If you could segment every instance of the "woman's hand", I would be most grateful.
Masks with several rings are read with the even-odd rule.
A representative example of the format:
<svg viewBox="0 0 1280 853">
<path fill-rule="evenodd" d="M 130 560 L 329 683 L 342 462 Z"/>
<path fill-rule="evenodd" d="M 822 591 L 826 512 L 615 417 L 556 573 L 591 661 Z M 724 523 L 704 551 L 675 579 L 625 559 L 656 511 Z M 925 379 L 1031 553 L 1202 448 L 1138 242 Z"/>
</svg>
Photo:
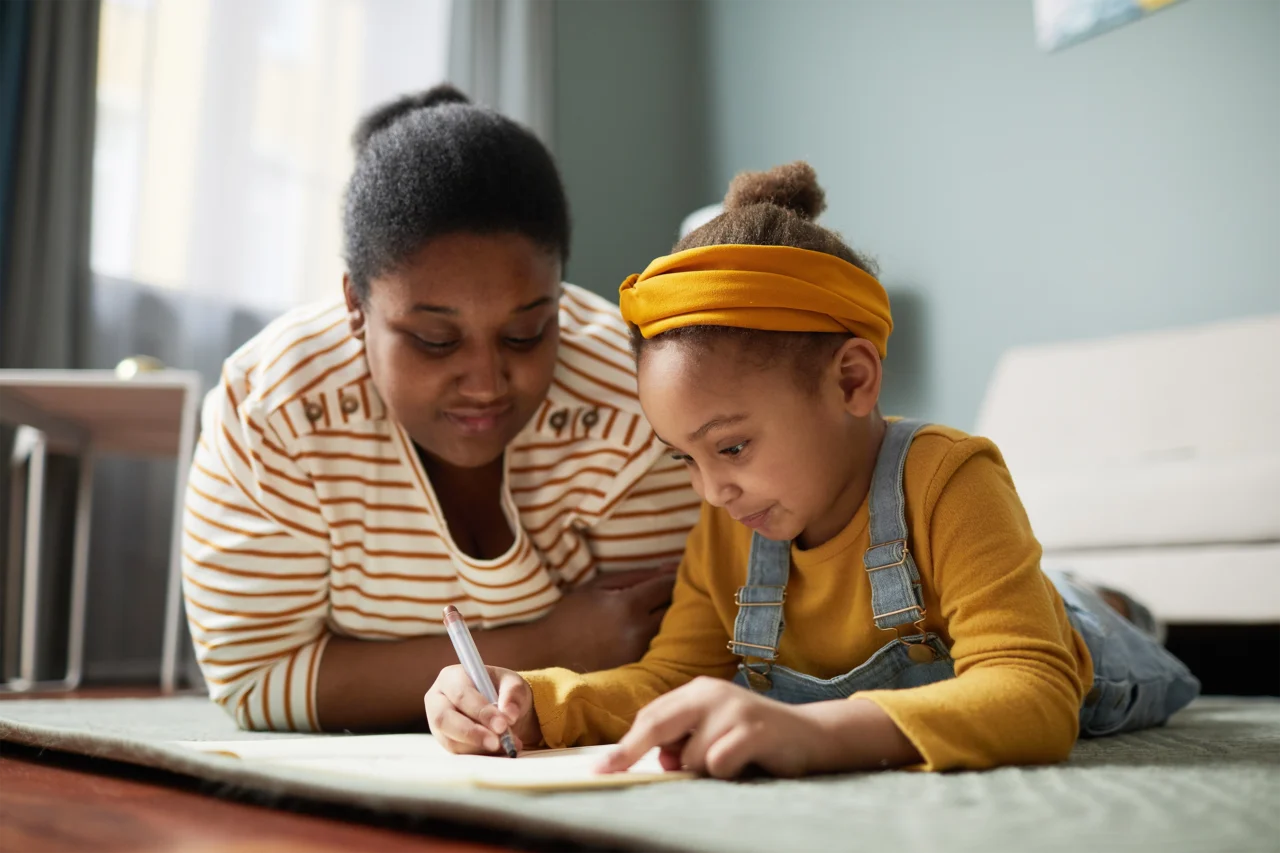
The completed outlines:
<svg viewBox="0 0 1280 853">
<path fill-rule="evenodd" d="M 499 736 L 510 728 L 518 750 L 541 742 L 541 729 L 533 709 L 531 688 L 515 671 L 493 667 L 486 667 L 498 690 L 498 704 L 489 703 L 477 689 L 462 666 L 455 665 L 443 669 L 424 697 L 424 705 L 430 729 L 436 740 L 450 752 L 462 754 L 503 754 Z"/>
<path fill-rule="evenodd" d="M 724 779 L 738 777 L 751 763 L 777 776 L 797 776 L 823 772 L 897 766 L 921 761 L 918 752 L 877 705 L 863 700 L 838 700 L 793 706 L 757 695 L 728 681 L 701 677 L 655 700 L 638 714 L 632 728 L 600 765 L 600 772 L 624 771 L 653 747 L 662 747 L 661 762 L 667 770 L 684 769 Z"/>
<path fill-rule="evenodd" d="M 580 673 L 609 669 L 639 660 L 656 634 L 670 602 L 675 580 L 674 565 L 653 570 L 631 571 L 599 576 L 587 584 L 568 592 L 547 617 L 548 626 L 558 665 Z"/>
</svg>

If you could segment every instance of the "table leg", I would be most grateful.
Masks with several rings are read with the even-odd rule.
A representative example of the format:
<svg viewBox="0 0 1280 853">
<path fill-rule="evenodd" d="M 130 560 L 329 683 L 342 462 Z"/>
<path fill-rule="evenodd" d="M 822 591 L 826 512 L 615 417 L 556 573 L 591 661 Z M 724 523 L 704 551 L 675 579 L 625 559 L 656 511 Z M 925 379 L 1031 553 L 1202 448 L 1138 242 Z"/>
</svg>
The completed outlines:
<svg viewBox="0 0 1280 853">
<path fill-rule="evenodd" d="M 161 688 L 164 693 L 171 693 L 177 688 L 180 645 L 183 613 L 181 557 L 185 500 L 188 475 L 194 452 L 199 401 L 197 389 L 188 389 L 184 402 L 176 464 L 174 512 L 161 667 Z"/>
<path fill-rule="evenodd" d="M 12 686 L 20 690 L 36 683 L 36 656 L 38 637 L 37 630 L 42 516 L 43 512 L 47 440 L 38 432 L 31 446 L 27 469 L 26 528 L 24 538 L 23 606 L 18 683 Z"/>
<path fill-rule="evenodd" d="M 23 559 L 23 538 L 26 521 L 26 496 L 29 462 L 28 447 L 16 446 L 10 463 L 9 546 L 4 565 L 4 611 L 2 615 L 3 635 L 3 663 L 0 667 L 6 689 L 19 674 L 19 653 L 21 645 Z"/>
<path fill-rule="evenodd" d="M 82 681 L 88 574 L 89 538 L 91 526 L 93 485 L 95 459 L 92 447 L 87 447 L 81 452 L 75 526 L 66 675 L 64 681 L 67 689 L 76 689 Z"/>
</svg>

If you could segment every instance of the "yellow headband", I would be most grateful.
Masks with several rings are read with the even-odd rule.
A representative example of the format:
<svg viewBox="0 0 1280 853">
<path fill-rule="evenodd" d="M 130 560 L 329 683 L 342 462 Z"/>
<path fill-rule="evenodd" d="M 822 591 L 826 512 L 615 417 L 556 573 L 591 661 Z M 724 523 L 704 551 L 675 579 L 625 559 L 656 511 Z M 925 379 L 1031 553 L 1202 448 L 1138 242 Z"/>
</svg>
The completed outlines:
<svg viewBox="0 0 1280 853">
<path fill-rule="evenodd" d="M 888 296 L 876 277 L 835 256 L 821 252 L 782 246 L 717 245 L 692 249 L 655 259 L 642 274 L 630 276 L 620 287 L 621 313 L 627 322 L 635 325 L 646 339 L 682 326 L 715 325 L 775 331 L 810 332 L 850 332 L 873 343 L 883 359 L 892 326 Z"/>
</svg>

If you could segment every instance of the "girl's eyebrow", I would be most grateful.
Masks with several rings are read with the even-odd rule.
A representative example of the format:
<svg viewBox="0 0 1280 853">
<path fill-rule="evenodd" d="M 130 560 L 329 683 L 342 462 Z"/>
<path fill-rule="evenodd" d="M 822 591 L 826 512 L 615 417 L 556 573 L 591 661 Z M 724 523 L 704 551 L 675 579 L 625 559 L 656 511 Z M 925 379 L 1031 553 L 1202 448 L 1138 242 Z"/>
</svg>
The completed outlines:
<svg viewBox="0 0 1280 853">
<path fill-rule="evenodd" d="M 710 431 L 714 429 L 721 429 L 738 423 L 747 419 L 747 414 L 736 414 L 734 415 L 718 415 L 709 420 L 689 436 L 691 441 L 696 441 L 701 439 Z"/>
<path fill-rule="evenodd" d="M 724 428 L 742 422 L 749 417 L 745 414 L 738 414 L 734 415 L 719 415 L 714 417 L 689 436 L 691 441 L 696 441 L 703 438 L 710 430 Z M 655 432 L 654 435 L 660 443 L 668 447 L 676 447 Z"/>
</svg>

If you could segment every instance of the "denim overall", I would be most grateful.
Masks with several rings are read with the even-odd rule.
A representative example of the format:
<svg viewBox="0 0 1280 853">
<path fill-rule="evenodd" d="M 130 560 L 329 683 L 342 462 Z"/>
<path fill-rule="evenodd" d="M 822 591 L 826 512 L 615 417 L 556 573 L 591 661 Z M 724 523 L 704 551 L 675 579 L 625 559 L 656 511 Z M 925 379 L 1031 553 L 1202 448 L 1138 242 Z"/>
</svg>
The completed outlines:
<svg viewBox="0 0 1280 853">
<path fill-rule="evenodd" d="M 925 612 L 919 572 L 908 548 L 903 475 L 909 447 L 922 422 L 890 421 L 879 453 L 868 498 L 870 544 L 863 561 L 871 586 L 874 627 L 898 634 L 854 670 L 831 679 L 821 679 L 774 664 L 782 631 L 791 544 L 753 535 L 746 581 L 734 597 L 738 610 L 728 650 L 743 658 L 733 681 L 758 693 L 791 704 L 846 698 L 859 691 L 918 687 L 955 676 L 953 661 L 941 637 L 924 629 Z M 1159 725 L 1199 694 L 1199 683 L 1179 661 L 1103 601 L 1096 593 L 1061 573 L 1051 572 L 1049 576 L 1062 595 L 1070 622 L 1081 635 L 1093 658 L 1095 679 L 1080 712 L 1081 735 L 1098 736 Z"/>
</svg>

